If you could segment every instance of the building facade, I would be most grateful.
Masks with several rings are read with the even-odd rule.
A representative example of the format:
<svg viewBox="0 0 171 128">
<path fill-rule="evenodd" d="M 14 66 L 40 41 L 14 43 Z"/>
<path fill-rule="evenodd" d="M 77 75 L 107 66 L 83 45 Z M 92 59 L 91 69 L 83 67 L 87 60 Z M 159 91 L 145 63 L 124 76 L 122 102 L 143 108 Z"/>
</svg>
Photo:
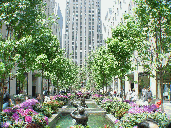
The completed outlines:
<svg viewBox="0 0 171 128">
<path fill-rule="evenodd" d="M 128 13 L 128 14 L 132 15 L 133 13 L 133 7 L 135 6 L 135 2 L 134 4 L 133 0 L 113 0 L 112 5 L 109 5 L 112 7 L 109 7 L 107 12 L 106 13 L 105 18 L 103 22 L 103 39 L 107 39 L 107 37 L 111 37 L 112 36 L 111 33 L 112 33 L 111 29 L 116 27 L 119 23 L 123 23 L 124 19 L 124 14 Z"/>
<path fill-rule="evenodd" d="M 67 0 L 66 2 L 65 29 L 65 33 L 63 39 L 63 48 L 65 49 L 66 55 L 67 58 L 71 58 L 75 63 L 81 67 L 83 66 L 85 58 L 87 58 L 88 54 L 93 50 L 94 50 L 98 47 L 103 45 L 102 25 L 101 16 L 101 0 Z"/>
<path fill-rule="evenodd" d="M 63 18 L 62 13 L 60 8 L 59 3 L 58 3 L 54 0 L 44 0 L 44 1 L 46 4 L 45 12 L 47 17 L 49 17 L 51 14 L 53 18 L 53 20 L 56 22 L 51 26 L 52 32 L 55 36 L 56 35 L 59 40 L 61 49 L 62 47 L 62 36 L 63 22 Z"/>
</svg>

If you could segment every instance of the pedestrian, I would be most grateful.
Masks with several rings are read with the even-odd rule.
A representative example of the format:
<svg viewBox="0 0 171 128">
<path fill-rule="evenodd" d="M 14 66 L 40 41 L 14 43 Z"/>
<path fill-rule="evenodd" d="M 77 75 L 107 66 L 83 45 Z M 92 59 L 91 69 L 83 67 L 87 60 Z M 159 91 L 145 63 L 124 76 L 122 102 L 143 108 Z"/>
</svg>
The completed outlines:
<svg viewBox="0 0 171 128">
<path fill-rule="evenodd" d="M 41 102 L 41 97 L 40 93 L 37 93 L 36 99 L 40 102 Z"/>
<path fill-rule="evenodd" d="M 114 97 L 116 97 L 117 93 L 115 89 L 114 92 Z"/>
<path fill-rule="evenodd" d="M 146 97 L 145 98 L 146 94 L 146 90 L 147 91 L 145 87 L 142 89 L 142 97 L 143 99 L 141 100 L 145 101 Z"/>
<path fill-rule="evenodd" d="M 132 92 L 130 88 L 126 95 L 126 100 L 130 100 L 129 101 L 131 100 L 131 96 Z"/>
<path fill-rule="evenodd" d="M 3 98 L 3 109 L 5 109 L 11 105 L 13 105 L 12 102 L 11 97 L 10 99 L 10 95 L 7 90 L 7 87 L 3 87 L 3 95 L 4 93 Z"/>
<path fill-rule="evenodd" d="M 131 101 L 135 102 L 137 99 L 137 95 L 134 88 L 133 87 L 131 97 Z"/>
<path fill-rule="evenodd" d="M 43 95 L 46 96 L 48 95 L 47 89 L 46 88 L 44 89 L 43 87 Z"/>
<path fill-rule="evenodd" d="M 146 96 L 149 104 L 150 102 L 151 104 L 152 98 L 152 93 L 150 89 L 150 88 L 149 86 L 147 93 L 146 91 Z"/>
</svg>

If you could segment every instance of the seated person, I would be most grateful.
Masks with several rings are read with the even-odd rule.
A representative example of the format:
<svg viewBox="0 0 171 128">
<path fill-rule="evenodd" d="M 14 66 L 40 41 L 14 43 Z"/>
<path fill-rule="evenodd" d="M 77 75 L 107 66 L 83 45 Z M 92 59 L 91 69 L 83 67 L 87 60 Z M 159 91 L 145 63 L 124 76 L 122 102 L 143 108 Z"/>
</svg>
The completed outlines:
<svg viewBox="0 0 171 128">
<path fill-rule="evenodd" d="M 154 121 L 156 120 L 151 119 L 147 119 L 138 124 L 138 128 L 159 128 L 158 124 L 156 124 L 158 123 Z"/>
<path fill-rule="evenodd" d="M 4 93 L 3 98 L 3 110 L 10 106 L 10 104 L 13 105 L 12 102 L 11 97 L 10 99 L 10 95 L 7 90 L 7 87 L 3 87 L 3 95 Z"/>
</svg>

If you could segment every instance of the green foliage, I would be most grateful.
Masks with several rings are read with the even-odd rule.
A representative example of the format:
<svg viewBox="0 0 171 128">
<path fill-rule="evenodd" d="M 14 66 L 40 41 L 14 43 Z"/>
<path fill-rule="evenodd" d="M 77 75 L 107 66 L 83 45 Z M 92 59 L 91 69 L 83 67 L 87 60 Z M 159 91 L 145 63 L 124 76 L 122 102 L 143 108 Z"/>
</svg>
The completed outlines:
<svg viewBox="0 0 171 128">
<path fill-rule="evenodd" d="M 100 47 L 102 48 L 97 49 L 89 58 L 87 61 L 88 64 L 87 69 L 87 70 L 89 74 L 90 81 L 87 82 L 92 82 L 92 80 L 93 78 L 96 84 L 96 86 L 95 87 L 99 89 L 109 85 L 108 84 L 111 82 L 114 72 L 113 74 L 114 70 L 115 72 L 115 66 L 114 68 L 115 61 L 112 55 L 108 53 L 107 49 L 104 47 Z"/>
<path fill-rule="evenodd" d="M 111 101 L 113 102 L 109 101 L 108 101 L 101 103 L 101 107 L 105 109 L 107 112 L 112 114 L 117 118 L 119 119 L 124 116 L 125 112 L 126 114 L 127 112 L 131 107 L 128 103 L 119 101 Z"/>
<path fill-rule="evenodd" d="M 144 30 L 143 34 L 146 36 L 146 40 L 143 42 L 144 44 L 139 52 L 139 57 L 140 57 L 142 61 L 142 65 L 146 65 L 144 67 L 148 72 L 153 73 L 153 71 L 156 71 L 156 73 L 155 77 L 160 77 L 160 84 L 161 88 L 160 92 L 162 101 L 163 101 L 163 78 L 167 75 L 171 73 L 170 70 L 165 70 L 168 68 L 170 64 L 171 48 L 171 34 L 170 32 L 171 28 L 170 1 L 166 0 L 165 1 L 161 0 L 156 1 L 146 0 L 134 0 L 137 4 L 136 9 L 136 13 L 137 19 L 140 24 L 144 29 Z M 162 111 L 163 109 L 163 103 L 162 105 Z"/>
<path fill-rule="evenodd" d="M 159 0 L 160 1 L 140 0 L 135 0 L 136 4 L 137 2 L 136 13 L 137 19 L 141 26 L 142 27 L 144 28 L 144 35 L 149 38 L 154 38 L 154 41 L 156 42 L 152 42 L 149 40 L 148 39 L 145 43 L 144 41 L 144 46 L 142 47 L 142 51 L 140 51 L 140 56 L 143 56 L 144 63 L 147 62 L 151 62 L 147 64 L 150 66 L 145 68 L 147 68 L 150 70 L 154 70 L 159 71 L 163 70 L 167 64 L 168 60 L 170 56 L 171 46 L 171 37 L 171 33 L 169 32 L 171 28 L 170 19 L 171 18 L 170 11 L 170 3 L 169 1 L 165 1 Z M 164 59 L 166 63 L 164 65 L 163 63 Z M 162 67 L 160 70 L 159 67 L 162 66 Z M 154 64 L 155 66 L 152 65 Z M 157 70 L 156 68 L 157 65 Z"/>
<path fill-rule="evenodd" d="M 109 53 L 113 55 L 115 62 L 116 60 L 115 67 L 115 72 L 114 76 L 118 76 L 120 78 L 125 77 L 123 76 L 131 70 L 133 70 L 131 60 L 134 56 L 133 55 L 135 50 L 137 50 L 141 48 L 143 38 L 142 29 L 138 23 L 136 22 L 135 18 L 130 16 L 131 15 L 125 15 L 124 19 L 125 21 L 124 23 L 120 23 L 117 27 L 112 29 L 112 38 L 108 38 L 106 41 L 107 45 L 107 50 L 108 48 Z"/>
<path fill-rule="evenodd" d="M 138 125 L 138 123 L 139 123 L 145 120 L 146 119 L 150 118 L 155 120 L 158 124 L 159 127 L 161 128 L 165 128 L 169 123 L 170 122 L 167 117 L 165 113 L 160 112 L 156 112 L 154 113 L 148 113 L 132 114 L 125 114 L 123 118 L 117 123 L 114 125 L 117 127 L 121 126 L 122 127 L 132 127 Z"/>
<path fill-rule="evenodd" d="M 23 78 L 24 73 L 33 70 L 36 58 L 42 54 L 46 54 L 48 58 L 50 56 L 54 57 L 55 56 L 51 54 L 58 52 L 54 49 L 59 49 L 59 44 L 56 37 L 50 33 L 52 33 L 52 32 L 48 27 L 48 25 L 52 23 L 50 19 L 48 20 L 50 21 L 45 20 L 46 18 L 44 11 L 45 4 L 40 0 L 32 1 L 28 0 L 24 1 L 20 0 L 15 0 L 5 1 L 3 0 L 1 5 L 0 16 L 1 21 L 0 28 L 2 28 L 2 26 L 6 26 L 6 28 L 7 34 L 2 36 L 7 37 L 3 39 L 1 35 L 0 43 L 1 47 L 0 48 L 0 55 L 1 61 L 0 78 L 6 79 L 10 74 L 13 78 L 18 75 L 18 79 L 22 81 L 24 77 Z M 9 73 L 16 67 L 18 67 L 17 71 L 12 73 L 14 74 L 12 75 Z"/>
<path fill-rule="evenodd" d="M 51 117 L 53 112 L 52 109 L 47 106 L 43 104 L 41 105 L 42 104 L 37 104 L 33 106 L 33 108 L 35 111 L 40 113 L 48 117 Z"/>
</svg>

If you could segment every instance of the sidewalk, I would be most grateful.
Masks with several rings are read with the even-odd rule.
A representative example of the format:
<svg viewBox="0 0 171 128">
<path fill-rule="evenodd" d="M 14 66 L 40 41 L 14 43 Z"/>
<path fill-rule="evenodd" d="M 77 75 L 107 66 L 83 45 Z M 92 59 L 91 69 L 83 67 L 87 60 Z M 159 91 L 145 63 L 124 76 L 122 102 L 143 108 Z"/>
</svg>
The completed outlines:
<svg viewBox="0 0 171 128">
<path fill-rule="evenodd" d="M 164 106 L 164 110 L 171 120 L 171 105 L 170 101 L 164 101 L 163 106 Z"/>
</svg>

